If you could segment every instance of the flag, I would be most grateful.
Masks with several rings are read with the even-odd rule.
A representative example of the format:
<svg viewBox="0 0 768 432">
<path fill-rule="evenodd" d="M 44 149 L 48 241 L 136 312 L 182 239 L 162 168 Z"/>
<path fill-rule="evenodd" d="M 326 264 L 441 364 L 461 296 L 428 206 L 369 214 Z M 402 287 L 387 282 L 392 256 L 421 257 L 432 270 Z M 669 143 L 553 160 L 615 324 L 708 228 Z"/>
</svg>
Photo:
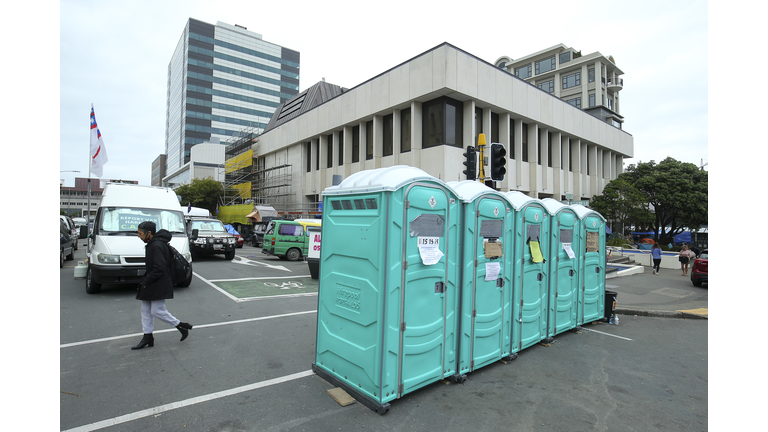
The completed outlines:
<svg viewBox="0 0 768 432">
<path fill-rule="evenodd" d="M 98 128 L 94 113 L 93 104 L 92 106 L 90 116 L 90 146 L 91 168 L 91 172 L 98 177 L 103 176 L 103 166 L 108 161 L 107 154 L 102 137 Z"/>
<path fill-rule="evenodd" d="M 187 210 L 189 214 L 191 211 L 191 206 L 192 208 L 191 203 L 190 201 L 188 205 L 188 210 Z"/>
</svg>

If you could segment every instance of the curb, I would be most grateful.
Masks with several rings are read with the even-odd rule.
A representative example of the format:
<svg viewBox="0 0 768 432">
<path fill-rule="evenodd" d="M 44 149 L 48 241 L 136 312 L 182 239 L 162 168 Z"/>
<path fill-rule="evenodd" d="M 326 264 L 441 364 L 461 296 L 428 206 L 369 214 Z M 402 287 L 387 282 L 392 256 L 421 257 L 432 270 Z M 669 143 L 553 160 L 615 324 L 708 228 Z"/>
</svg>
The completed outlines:
<svg viewBox="0 0 768 432">
<path fill-rule="evenodd" d="M 679 311 L 660 311 L 650 310 L 628 309 L 617 308 L 614 312 L 615 314 L 626 315 L 633 315 L 651 317 L 671 318 L 686 319 L 703 319 L 707 321 L 708 317 Z"/>
</svg>

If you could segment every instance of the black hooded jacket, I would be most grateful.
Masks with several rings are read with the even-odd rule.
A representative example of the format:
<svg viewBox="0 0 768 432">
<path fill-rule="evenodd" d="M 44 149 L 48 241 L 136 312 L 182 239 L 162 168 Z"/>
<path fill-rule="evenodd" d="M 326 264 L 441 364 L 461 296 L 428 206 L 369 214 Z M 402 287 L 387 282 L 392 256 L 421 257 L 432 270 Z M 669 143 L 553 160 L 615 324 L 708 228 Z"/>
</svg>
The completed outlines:
<svg viewBox="0 0 768 432">
<path fill-rule="evenodd" d="M 173 299 L 173 285 L 170 266 L 171 259 L 170 248 L 167 246 L 172 236 L 166 229 L 160 229 L 145 246 L 145 254 L 146 274 L 139 288 L 136 298 L 140 300 L 150 301 L 154 300 L 169 299 Z"/>
</svg>

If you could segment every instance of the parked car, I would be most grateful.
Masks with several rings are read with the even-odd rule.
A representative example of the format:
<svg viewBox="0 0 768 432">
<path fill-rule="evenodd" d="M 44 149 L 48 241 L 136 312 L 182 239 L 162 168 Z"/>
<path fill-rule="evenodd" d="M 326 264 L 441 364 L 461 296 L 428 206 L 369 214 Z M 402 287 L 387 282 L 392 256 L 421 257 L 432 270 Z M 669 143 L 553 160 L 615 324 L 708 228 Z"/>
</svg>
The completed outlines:
<svg viewBox="0 0 768 432">
<path fill-rule="evenodd" d="M 60 215 L 60 219 L 66 226 L 69 231 L 73 241 L 73 246 L 74 250 L 78 250 L 78 243 L 77 245 L 79 234 L 79 229 L 71 217 L 63 215 Z"/>
<path fill-rule="evenodd" d="M 704 249 L 699 256 L 693 263 L 691 271 L 691 280 L 694 286 L 700 287 L 704 283 L 708 283 L 708 251 Z"/>
<path fill-rule="evenodd" d="M 229 233 L 222 222 L 216 219 L 208 218 L 194 218 L 189 221 L 188 227 L 189 239 L 189 246 L 193 259 L 197 256 L 203 255 L 224 254 L 226 260 L 234 260 L 237 241 L 234 235 Z"/>
<path fill-rule="evenodd" d="M 63 268 L 65 260 L 74 260 L 74 250 L 73 241 L 70 230 L 63 220 L 60 220 L 60 268 Z"/>
<path fill-rule="evenodd" d="M 225 224 L 227 225 L 224 225 L 228 232 L 233 235 L 236 239 L 236 247 L 238 248 L 242 248 L 244 244 L 244 239 L 242 235 L 230 224 Z"/>
</svg>

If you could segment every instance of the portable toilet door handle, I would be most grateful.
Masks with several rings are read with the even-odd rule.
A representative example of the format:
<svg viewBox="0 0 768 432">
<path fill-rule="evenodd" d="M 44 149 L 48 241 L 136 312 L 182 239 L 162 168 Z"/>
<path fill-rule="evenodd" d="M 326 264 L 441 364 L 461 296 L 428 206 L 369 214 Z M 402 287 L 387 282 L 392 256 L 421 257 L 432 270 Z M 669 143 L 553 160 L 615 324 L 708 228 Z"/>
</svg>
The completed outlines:
<svg viewBox="0 0 768 432">
<path fill-rule="evenodd" d="M 435 285 L 435 293 L 444 293 L 446 289 L 445 287 L 445 283 L 441 281 L 442 282 L 436 282 Z"/>
</svg>

